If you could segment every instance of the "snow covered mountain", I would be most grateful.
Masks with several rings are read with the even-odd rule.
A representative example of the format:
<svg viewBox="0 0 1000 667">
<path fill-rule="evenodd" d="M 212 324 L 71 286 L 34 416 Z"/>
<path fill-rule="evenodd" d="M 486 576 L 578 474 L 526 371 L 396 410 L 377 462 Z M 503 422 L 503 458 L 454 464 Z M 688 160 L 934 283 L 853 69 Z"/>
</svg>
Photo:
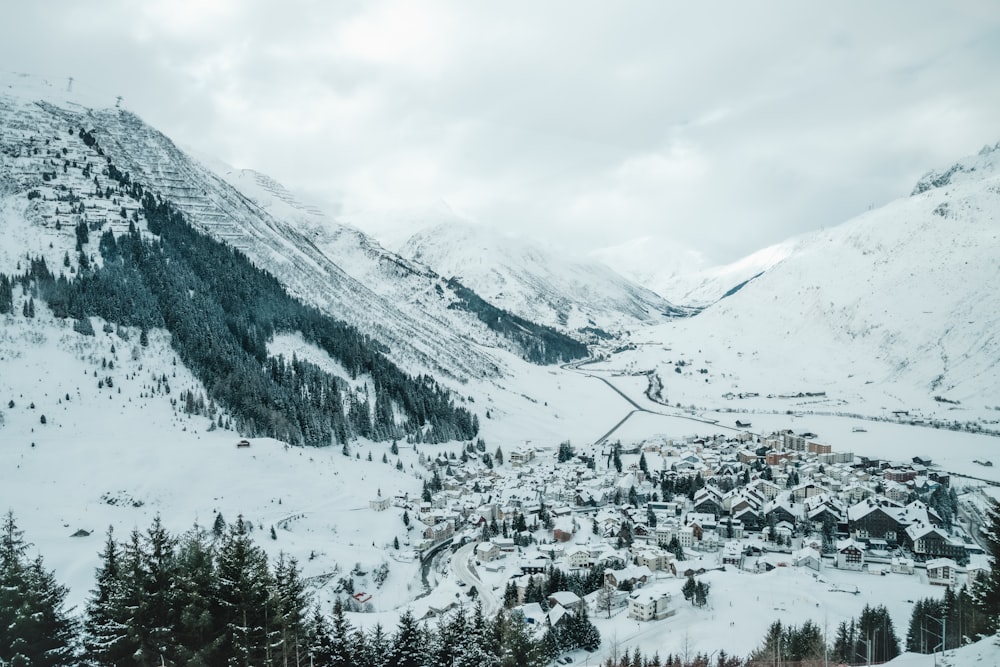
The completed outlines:
<svg viewBox="0 0 1000 667">
<path fill-rule="evenodd" d="M 796 239 L 783 249 L 786 256 L 732 295 L 713 304 L 695 317 L 646 334 L 646 341 L 671 348 L 669 365 L 661 361 L 667 396 L 696 392 L 706 401 L 717 400 L 724 393 L 779 394 L 802 391 L 826 391 L 825 407 L 850 403 L 867 413 L 918 407 L 960 415 L 963 409 L 992 410 L 1000 393 L 1000 251 L 1000 148 L 999 144 L 921 179 L 913 194 L 833 228 Z M 678 350 L 685 350 L 694 364 L 710 363 L 712 368 L 684 383 L 685 369 L 677 366 Z"/>
<path fill-rule="evenodd" d="M 335 223 L 316 208 L 300 202 L 276 182 L 258 173 L 229 171 L 225 178 L 177 148 L 169 139 L 128 112 L 117 108 L 93 109 L 60 100 L 56 104 L 37 100 L 37 88 L 26 99 L 17 88 L 1 97 L 6 127 L 19 128 L 24 135 L 65 134 L 68 127 L 86 128 L 108 163 L 183 213 L 195 228 L 244 253 L 254 264 L 275 276 L 293 295 L 354 326 L 386 346 L 393 361 L 412 372 L 440 374 L 454 379 L 495 376 L 503 372 L 491 347 L 549 362 L 560 359 L 559 344 L 578 349 L 578 343 L 541 328 L 512 324 L 504 329 L 494 324 L 499 316 L 486 318 L 450 287 L 448 282 L 425 267 L 390 253 L 358 230 Z M 42 169 L 32 176 L 21 166 L 7 166 L 12 189 L 17 190 L 33 177 L 41 179 Z M 75 184 L 59 183 L 72 196 Z M 552 354 L 539 359 L 539 348 Z"/>
<path fill-rule="evenodd" d="M 399 250 L 402 255 L 430 266 L 441 275 L 455 277 L 488 300 L 530 320 L 571 331 L 594 328 L 617 333 L 635 326 L 661 322 L 666 318 L 688 315 L 690 310 L 672 304 L 656 294 L 629 281 L 599 262 L 566 259 L 548 250 L 523 240 L 506 237 L 486 229 L 458 223 L 444 223 L 421 231 L 413 235 Z"/>
</svg>

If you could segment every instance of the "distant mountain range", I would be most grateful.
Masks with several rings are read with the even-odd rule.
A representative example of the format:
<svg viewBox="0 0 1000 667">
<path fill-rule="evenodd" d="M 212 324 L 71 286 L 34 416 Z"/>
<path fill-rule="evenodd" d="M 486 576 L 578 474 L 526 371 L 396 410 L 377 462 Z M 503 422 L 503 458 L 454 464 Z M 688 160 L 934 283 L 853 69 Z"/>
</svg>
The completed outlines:
<svg viewBox="0 0 1000 667">
<path fill-rule="evenodd" d="M 531 320 L 564 330 L 574 331 L 596 329 L 618 333 L 640 326 L 691 314 L 692 310 L 674 305 L 653 292 L 627 280 L 604 265 L 593 260 L 569 260 L 530 242 L 503 236 L 485 228 L 455 223 L 447 223 L 428 228 L 412 236 L 399 250 L 402 255 L 432 267 L 440 274 L 456 278 L 489 301 Z"/>
</svg>

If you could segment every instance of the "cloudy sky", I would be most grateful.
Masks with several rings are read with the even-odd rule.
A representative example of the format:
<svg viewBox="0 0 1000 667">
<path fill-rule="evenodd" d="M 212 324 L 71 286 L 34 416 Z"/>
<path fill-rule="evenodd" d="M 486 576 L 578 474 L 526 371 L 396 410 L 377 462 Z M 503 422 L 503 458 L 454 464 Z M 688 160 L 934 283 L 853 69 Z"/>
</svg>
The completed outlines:
<svg viewBox="0 0 1000 667">
<path fill-rule="evenodd" d="M 8 6 L 0 32 L 0 68 L 61 80 L 72 75 L 78 88 L 125 100 L 123 104 L 185 146 L 272 175 L 292 189 L 329 203 L 338 216 L 394 241 L 410 218 L 424 223 L 450 211 L 463 218 L 582 254 L 620 244 L 698 251 L 710 263 L 727 262 L 798 233 L 832 225 L 909 192 L 918 176 L 1000 139 L 1000 6 L 995 2 L 665 2 L 358 2 L 239 0 L 145 0 L 141 2 L 54 0 Z"/>
</svg>

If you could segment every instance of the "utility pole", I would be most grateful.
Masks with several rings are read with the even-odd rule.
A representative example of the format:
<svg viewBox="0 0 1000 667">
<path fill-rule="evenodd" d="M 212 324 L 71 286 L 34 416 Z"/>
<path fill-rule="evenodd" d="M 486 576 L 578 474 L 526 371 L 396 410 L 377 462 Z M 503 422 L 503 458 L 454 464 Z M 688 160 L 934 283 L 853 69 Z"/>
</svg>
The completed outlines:
<svg viewBox="0 0 1000 667">
<path fill-rule="evenodd" d="M 927 617 L 939 623 L 941 627 L 941 642 L 939 645 L 942 651 L 942 658 L 944 658 L 946 654 L 946 630 L 947 616 L 943 615 L 939 618 L 931 617 Z"/>
</svg>

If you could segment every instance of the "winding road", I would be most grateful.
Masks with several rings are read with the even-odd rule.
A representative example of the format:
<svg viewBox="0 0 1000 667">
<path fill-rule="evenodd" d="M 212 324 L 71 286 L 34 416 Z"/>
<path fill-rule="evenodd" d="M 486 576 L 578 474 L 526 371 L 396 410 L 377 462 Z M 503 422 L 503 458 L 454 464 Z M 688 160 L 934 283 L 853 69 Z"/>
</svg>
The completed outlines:
<svg viewBox="0 0 1000 667">
<path fill-rule="evenodd" d="M 474 573 L 470 565 L 472 554 L 478 543 L 471 542 L 459 548 L 452 556 L 450 563 L 453 574 L 458 580 L 475 587 L 478 593 L 478 598 L 481 602 L 484 616 L 490 617 L 500 608 L 500 601 L 489 586 L 480 580 Z"/>
</svg>

